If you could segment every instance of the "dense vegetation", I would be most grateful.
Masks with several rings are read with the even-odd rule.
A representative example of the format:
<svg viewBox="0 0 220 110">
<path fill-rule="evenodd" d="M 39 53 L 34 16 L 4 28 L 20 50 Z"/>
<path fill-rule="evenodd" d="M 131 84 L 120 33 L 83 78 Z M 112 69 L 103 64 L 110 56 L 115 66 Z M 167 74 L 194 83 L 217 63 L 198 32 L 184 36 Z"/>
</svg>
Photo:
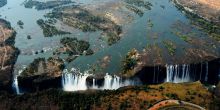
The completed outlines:
<svg viewBox="0 0 220 110">
<path fill-rule="evenodd" d="M 174 99 L 186 101 L 194 103 L 208 109 L 212 107 L 219 106 L 214 104 L 214 97 L 212 97 L 211 93 L 198 82 L 193 83 L 179 84 L 172 84 L 168 83 L 157 85 L 151 85 L 147 86 L 147 85 L 142 86 L 130 87 L 126 87 L 115 90 L 94 91 L 94 90 L 74 92 L 63 92 L 62 90 L 58 90 L 52 89 L 35 93 L 24 94 L 20 96 L 11 95 L 6 93 L 1 93 L 0 98 L 0 102 L 1 100 L 0 106 L 6 107 L 6 109 L 24 109 L 33 108 L 42 109 L 42 107 L 49 109 L 72 110 L 70 109 L 79 110 L 99 109 L 106 110 L 125 110 L 129 108 L 138 110 L 142 110 L 147 109 L 158 102 L 162 100 L 169 99 Z M 7 106 L 2 105 L 7 103 Z M 12 99 L 14 101 L 8 101 Z"/>
<path fill-rule="evenodd" d="M 163 43 L 168 50 L 169 54 L 173 56 L 175 54 L 176 48 L 175 44 L 171 41 L 167 40 L 165 41 L 163 41 Z"/>
<path fill-rule="evenodd" d="M 89 42 L 83 40 L 79 40 L 76 38 L 65 37 L 61 39 L 60 42 L 63 46 L 64 47 L 62 47 L 56 51 L 56 54 L 61 54 L 59 53 L 68 54 L 68 58 L 66 59 L 69 63 L 70 62 L 75 59 L 79 56 L 84 55 L 92 55 L 94 53 L 92 49 L 91 50 Z"/>
<path fill-rule="evenodd" d="M 59 58 L 55 58 L 51 57 L 46 60 L 45 58 L 40 58 L 34 59 L 34 61 L 30 64 L 28 66 L 21 74 L 23 77 L 27 77 L 37 75 L 42 75 L 49 76 L 57 73 L 60 74 L 64 68 L 64 62 Z"/>
<path fill-rule="evenodd" d="M 134 68 L 137 64 L 138 59 L 137 56 L 138 52 L 137 54 L 137 50 L 133 49 L 129 52 L 128 52 L 127 56 L 126 54 L 124 61 L 123 59 L 123 67 L 122 65 L 123 72 L 124 74 L 128 74 L 129 71 L 133 69 L 134 69 Z"/>
<path fill-rule="evenodd" d="M 70 0 L 66 0 L 62 1 L 64 0 L 60 1 L 51 1 L 41 2 L 33 0 L 30 0 L 26 1 L 24 5 L 26 9 L 27 8 L 33 8 L 34 7 L 38 10 L 50 9 L 64 5 L 72 3 L 74 3 Z"/>
<path fill-rule="evenodd" d="M 123 0 L 127 3 L 138 7 L 142 7 L 146 9 L 151 10 L 152 5 L 153 6 L 149 1 L 141 0 Z"/>
<path fill-rule="evenodd" d="M 129 10 L 135 13 L 141 17 L 144 15 L 144 11 L 143 8 L 147 10 L 151 10 L 152 4 L 150 2 L 142 0 L 124 0 L 125 4 L 126 3 L 125 7 Z"/>
<path fill-rule="evenodd" d="M 38 72 L 38 68 L 40 63 L 42 62 L 44 68 L 45 66 L 46 68 L 46 63 L 45 58 L 36 58 L 38 59 L 34 59 L 34 61 L 27 67 L 29 68 L 27 68 L 23 71 L 21 75 L 24 76 L 28 76 L 32 75 L 37 72 Z"/>
<path fill-rule="evenodd" d="M 47 14 L 47 17 L 51 18 L 55 18 L 60 20 L 64 22 L 66 24 L 73 27 L 81 30 L 84 32 L 90 32 L 99 31 L 103 31 L 104 36 L 108 37 L 107 38 L 108 44 L 111 45 L 115 43 L 119 40 L 120 40 L 120 36 L 119 36 L 122 32 L 122 27 L 118 25 L 109 19 L 104 17 L 95 15 L 90 12 L 87 10 L 77 6 L 69 6 L 65 7 L 59 8 L 53 10 L 52 12 Z"/>
<path fill-rule="evenodd" d="M 57 29 L 55 26 L 51 25 L 47 22 L 42 19 L 38 19 L 40 20 L 37 20 L 37 24 L 40 26 L 43 31 L 44 36 L 47 37 L 51 37 L 55 35 L 56 35 L 71 34 L 68 32 L 62 31 Z"/>
<path fill-rule="evenodd" d="M 211 21 L 207 21 L 207 20 L 201 17 L 195 13 L 191 13 L 191 12 L 185 10 L 185 8 L 177 3 L 176 2 L 175 0 L 174 0 L 174 4 L 175 3 L 177 8 L 181 11 L 185 11 L 186 17 L 188 17 L 191 21 L 192 24 L 201 28 L 201 30 L 205 31 L 206 32 L 213 38 L 218 41 L 220 41 L 220 25 L 219 23 L 215 23 Z"/>
<path fill-rule="evenodd" d="M 143 16 L 144 12 L 138 8 L 132 5 L 126 5 L 126 8 L 130 10 L 131 11 L 132 11 L 137 14 L 141 17 Z"/>
</svg>

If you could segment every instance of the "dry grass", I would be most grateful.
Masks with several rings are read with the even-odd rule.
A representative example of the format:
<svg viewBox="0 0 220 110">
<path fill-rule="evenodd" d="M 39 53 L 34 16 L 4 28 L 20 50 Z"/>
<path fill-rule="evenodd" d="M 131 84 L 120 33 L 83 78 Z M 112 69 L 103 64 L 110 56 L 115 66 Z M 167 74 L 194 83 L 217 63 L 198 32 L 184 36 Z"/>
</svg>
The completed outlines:
<svg viewBox="0 0 220 110">
<path fill-rule="evenodd" d="M 209 93 L 207 89 L 203 87 L 203 85 L 199 82 L 193 82 L 195 83 L 176 84 L 166 83 L 157 85 L 143 86 L 142 86 L 138 88 L 133 87 L 129 87 L 125 89 L 120 90 L 120 93 L 114 95 L 110 95 L 102 98 L 101 100 L 102 104 L 98 107 L 96 105 L 96 109 L 101 108 L 106 110 L 110 103 L 112 105 L 113 109 L 121 109 L 122 105 L 124 105 L 127 110 L 131 109 L 135 110 L 146 109 L 160 101 L 168 99 L 176 99 L 185 101 L 193 103 L 201 106 L 205 108 L 209 108 L 212 97 L 211 93 Z"/>
</svg>

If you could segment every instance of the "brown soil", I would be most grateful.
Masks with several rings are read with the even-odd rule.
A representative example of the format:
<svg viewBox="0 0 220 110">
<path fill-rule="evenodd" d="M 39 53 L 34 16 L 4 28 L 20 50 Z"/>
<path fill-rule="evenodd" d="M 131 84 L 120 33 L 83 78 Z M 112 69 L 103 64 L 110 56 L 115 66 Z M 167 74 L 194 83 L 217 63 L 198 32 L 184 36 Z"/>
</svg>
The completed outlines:
<svg viewBox="0 0 220 110">
<path fill-rule="evenodd" d="M 14 36 L 15 31 L 14 30 L 9 28 L 7 25 L 6 21 L 5 21 L 1 19 L 0 22 L 0 85 L 1 89 L 5 89 L 5 87 L 10 85 L 13 70 L 13 66 L 17 56 L 17 52 L 16 48 L 14 48 L 13 44 L 10 39 L 8 42 L 7 40 L 12 38 L 12 41 Z"/>
</svg>

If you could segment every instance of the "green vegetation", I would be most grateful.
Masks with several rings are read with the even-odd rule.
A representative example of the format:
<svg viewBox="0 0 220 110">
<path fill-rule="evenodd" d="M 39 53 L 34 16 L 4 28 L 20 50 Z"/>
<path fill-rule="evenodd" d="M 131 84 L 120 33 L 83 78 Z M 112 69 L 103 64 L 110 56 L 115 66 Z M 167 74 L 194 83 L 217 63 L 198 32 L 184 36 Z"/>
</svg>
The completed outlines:
<svg viewBox="0 0 220 110">
<path fill-rule="evenodd" d="M 141 0 L 123 0 L 127 3 L 138 7 L 142 7 L 146 9 L 151 10 L 152 5 L 153 6 L 149 1 Z"/>
<path fill-rule="evenodd" d="M 175 44 L 171 41 L 170 41 L 166 40 L 168 41 L 163 41 L 163 43 L 168 50 L 170 55 L 174 56 L 173 55 L 175 54 L 176 48 Z"/>
<path fill-rule="evenodd" d="M 51 37 L 55 35 L 56 35 L 71 34 L 68 32 L 62 31 L 57 29 L 56 27 L 49 24 L 42 19 L 38 19 L 40 20 L 37 20 L 37 24 L 41 27 L 42 30 L 43 28 L 43 33 L 45 37 Z"/>
<path fill-rule="evenodd" d="M 27 39 L 31 39 L 31 36 L 29 35 L 27 35 Z"/>
<path fill-rule="evenodd" d="M 153 23 L 152 23 L 151 19 L 148 19 L 148 27 L 152 28 L 153 27 Z"/>
<path fill-rule="evenodd" d="M 139 109 L 136 107 L 140 107 L 140 109 L 145 108 L 147 109 L 158 102 L 167 99 L 177 99 L 185 101 L 185 97 L 194 97 L 194 100 L 191 100 L 190 102 L 201 106 L 209 109 L 212 102 L 214 98 L 210 92 L 199 82 L 193 83 L 175 84 L 167 83 L 156 85 L 147 85 L 121 88 L 117 90 L 109 90 L 97 91 L 93 90 L 74 92 L 64 92 L 61 90 L 51 89 L 35 93 L 30 93 L 21 95 L 10 95 L 5 93 L 1 93 L 0 98 L 0 102 L 1 100 L 0 107 L 4 104 L 8 105 L 6 109 L 10 109 L 17 108 L 22 105 L 22 109 L 27 109 L 33 106 L 39 107 L 39 105 L 49 108 L 46 109 L 51 109 L 50 107 L 56 108 L 62 110 L 95 110 L 99 109 L 106 110 L 111 110 L 109 109 L 116 110 L 129 108 L 132 109 Z M 190 94 L 186 94 L 188 90 L 193 90 L 197 91 L 197 94 L 202 94 L 203 98 L 196 95 Z M 162 93 L 159 88 L 163 86 L 164 88 Z"/>
<path fill-rule="evenodd" d="M 41 63 L 45 66 L 42 67 L 46 67 L 45 58 L 36 58 L 38 59 L 34 59 L 34 61 L 27 67 L 29 68 L 27 68 L 23 71 L 21 75 L 24 76 L 26 76 L 33 75 L 33 74 L 38 72 L 38 68 L 40 63 Z"/>
<path fill-rule="evenodd" d="M 60 20 L 66 24 L 73 27 L 81 30 L 84 32 L 90 32 L 99 31 L 103 31 L 102 35 L 107 37 L 108 44 L 111 45 L 115 43 L 119 40 L 120 40 L 120 36 L 119 36 L 122 32 L 122 27 L 118 25 L 109 19 L 106 18 L 101 16 L 94 15 L 90 12 L 87 10 L 77 6 L 66 6 L 68 7 L 57 8 L 52 11 L 52 12 L 47 14 L 46 17 L 51 18 L 55 18 Z"/>
<path fill-rule="evenodd" d="M 41 2 L 33 0 L 30 0 L 26 1 L 24 5 L 26 9 L 27 8 L 33 8 L 34 7 L 38 10 L 50 9 L 60 6 L 72 3 L 74 3 L 70 0 L 66 0 L 62 1 L 64 0 L 60 1 L 51 1 Z"/>
<path fill-rule="evenodd" d="M 192 41 L 190 37 L 188 37 L 188 35 L 183 34 L 180 32 L 171 32 L 174 34 L 182 40 L 189 43 Z"/>
<path fill-rule="evenodd" d="M 126 72 L 128 72 L 133 69 L 134 69 L 134 68 L 137 64 L 138 59 L 137 56 L 138 52 L 137 54 L 137 50 L 133 49 L 129 52 L 128 52 L 127 56 L 126 54 L 124 61 L 123 59 L 123 67 L 122 65 L 123 73 L 126 74 L 128 73 Z"/>
<path fill-rule="evenodd" d="M 124 0 L 125 4 L 126 3 L 125 7 L 129 10 L 133 12 L 141 17 L 144 15 L 144 11 L 140 8 L 148 9 L 146 10 L 151 10 L 152 4 L 149 2 L 142 0 Z"/>
<path fill-rule="evenodd" d="M 126 5 L 126 8 L 131 11 L 137 14 L 141 17 L 143 16 L 144 12 L 136 7 L 132 5 Z"/>
<path fill-rule="evenodd" d="M 20 20 L 17 22 L 17 26 L 18 24 L 20 28 L 23 29 L 23 27 L 24 23 Z"/>
<path fill-rule="evenodd" d="M 64 45 L 65 48 L 66 46 L 67 50 L 66 52 L 71 56 L 72 55 L 81 55 L 85 52 L 88 53 L 85 51 L 89 50 L 89 54 L 90 53 L 92 53 L 90 49 L 89 49 L 90 45 L 89 42 L 88 42 L 81 40 L 77 40 L 77 38 L 73 38 L 65 37 L 66 38 L 62 38 L 60 41 L 60 43 Z"/>
</svg>

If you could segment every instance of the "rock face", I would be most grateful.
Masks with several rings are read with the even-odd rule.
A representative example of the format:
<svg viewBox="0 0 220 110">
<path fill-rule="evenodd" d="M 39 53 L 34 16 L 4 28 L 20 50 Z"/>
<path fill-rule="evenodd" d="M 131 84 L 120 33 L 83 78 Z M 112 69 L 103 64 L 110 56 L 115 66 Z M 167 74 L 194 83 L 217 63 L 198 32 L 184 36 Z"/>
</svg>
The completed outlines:
<svg viewBox="0 0 220 110">
<path fill-rule="evenodd" d="M 18 77 L 18 82 L 20 89 L 24 90 L 22 91 L 27 91 L 31 92 L 35 91 L 40 90 L 51 88 L 56 88 L 61 87 L 61 80 L 62 72 L 64 68 L 64 62 L 59 58 L 52 58 L 52 57 L 48 59 L 40 58 L 36 59 L 20 74 L 22 75 Z"/>
<path fill-rule="evenodd" d="M 19 51 L 18 49 L 14 47 L 14 41 L 16 34 L 16 32 L 11 28 L 10 23 L 2 19 L 0 19 L 0 90 L 6 90 L 11 91 L 11 87 L 13 67 L 19 53 Z"/>
<path fill-rule="evenodd" d="M 200 81 L 204 83 L 215 84 L 217 84 L 219 80 L 218 76 L 220 71 L 219 69 L 220 67 L 220 59 L 210 60 L 193 63 L 170 64 L 156 63 L 154 64 L 156 65 L 149 65 L 150 60 L 148 55 L 147 52 L 145 52 L 140 54 L 136 53 L 135 56 L 137 56 L 135 60 L 135 63 L 128 63 L 134 60 L 126 60 L 126 65 L 133 68 L 129 68 L 129 71 L 127 71 L 123 73 L 121 73 L 122 76 L 131 77 L 138 77 L 141 81 L 142 83 L 147 84 L 156 84 L 166 82 L 180 83 L 181 82 Z M 153 59 L 153 61 L 158 62 L 156 61 L 160 61 L 156 59 Z"/>
</svg>

